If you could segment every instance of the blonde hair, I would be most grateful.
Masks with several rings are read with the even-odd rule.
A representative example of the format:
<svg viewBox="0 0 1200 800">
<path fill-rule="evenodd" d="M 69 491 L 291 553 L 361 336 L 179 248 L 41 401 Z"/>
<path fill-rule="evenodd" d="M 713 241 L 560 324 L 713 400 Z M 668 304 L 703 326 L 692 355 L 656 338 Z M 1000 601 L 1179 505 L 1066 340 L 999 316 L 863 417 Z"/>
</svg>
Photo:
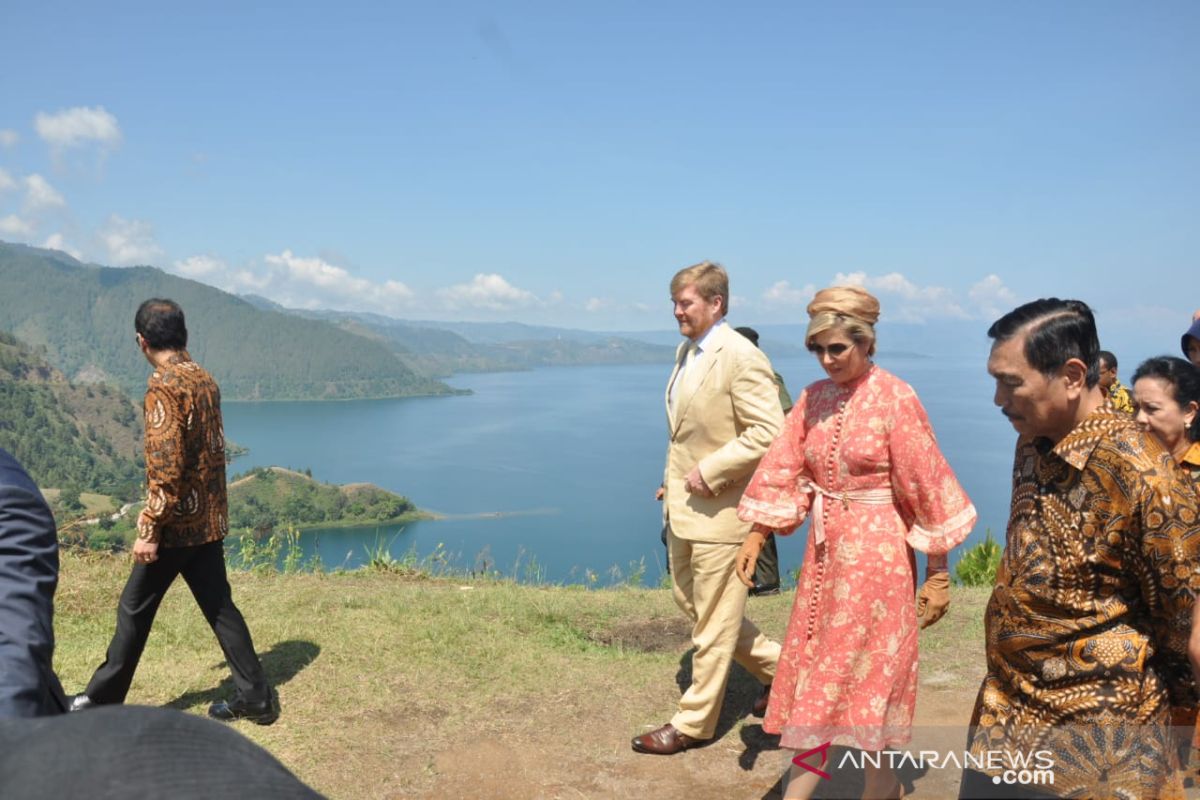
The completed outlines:
<svg viewBox="0 0 1200 800">
<path fill-rule="evenodd" d="M 722 266 L 714 262 L 706 261 L 679 270 L 673 277 L 670 286 L 671 296 L 674 297 L 688 286 L 695 286 L 697 292 L 706 302 L 718 296 L 722 299 L 721 310 L 722 315 L 727 315 L 729 308 L 729 292 L 728 275 Z"/>
<path fill-rule="evenodd" d="M 869 342 L 868 356 L 875 354 L 876 336 L 874 326 L 879 317 L 880 305 L 877 299 L 863 288 L 855 286 L 838 286 L 819 290 L 807 307 L 810 321 L 805 338 L 806 347 L 811 347 L 816 336 L 828 330 L 844 329 L 855 343 Z"/>
</svg>

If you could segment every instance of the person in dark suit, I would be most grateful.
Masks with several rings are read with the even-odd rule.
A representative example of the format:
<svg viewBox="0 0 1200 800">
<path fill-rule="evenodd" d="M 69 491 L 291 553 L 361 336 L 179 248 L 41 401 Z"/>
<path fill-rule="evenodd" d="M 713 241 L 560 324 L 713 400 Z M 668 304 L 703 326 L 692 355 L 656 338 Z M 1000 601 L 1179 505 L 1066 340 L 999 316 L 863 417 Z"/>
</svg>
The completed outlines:
<svg viewBox="0 0 1200 800">
<path fill-rule="evenodd" d="M 749 589 L 749 596 L 779 595 L 780 587 L 779 560 L 775 536 L 768 536 L 758 559 L 753 577 L 754 586 Z M 777 371 L 773 371 L 782 410 L 785 416 L 791 411 L 793 403 L 783 378 Z M 759 334 L 753 327 L 742 326 L 734 329 L 740 334 L 759 347 Z"/>
<path fill-rule="evenodd" d="M 0 448 L 0 718 L 33 717 L 59 714 L 66 710 L 66 698 L 52 667 L 54 646 L 53 605 L 58 576 L 58 542 L 53 516 L 33 481 L 12 455 Z"/>
</svg>

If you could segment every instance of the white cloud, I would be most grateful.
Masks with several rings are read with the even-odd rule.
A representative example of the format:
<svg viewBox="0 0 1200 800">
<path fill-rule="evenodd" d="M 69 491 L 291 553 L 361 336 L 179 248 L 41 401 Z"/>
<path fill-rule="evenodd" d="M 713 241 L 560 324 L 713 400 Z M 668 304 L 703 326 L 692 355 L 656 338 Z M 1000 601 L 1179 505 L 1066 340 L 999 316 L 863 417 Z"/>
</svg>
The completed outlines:
<svg viewBox="0 0 1200 800">
<path fill-rule="evenodd" d="M 117 119 L 100 105 L 93 108 L 79 107 L 64 109 L 54 113 L 39 112 L 35 117 L 35 128 L 40 138 L 56 149 L 82 146 L 91 143 L 96 143 L 104 149 L 115 148 L 121 142 L 121 132 Z"/>
<path fill-rule="evenodd" d="M 32 235 L 34 231 L 35 227 L 33 223 L 20 218 L 15 215 L 8 215 L 0 219 L 0 235 L 24 238 Z"/>
<path fill-rule="evenodd" d="M 19 142 L 20 136 L 16 131 L 9 129 L 0 129 L 0 147 L 7 148 L 13 147 Z"/>
<path fill-rule="evenodd" d="M 322 288 L 354 293 L 360 292 L 370 287 L 370 282 L 364 279 L 354 278 L 343 268 L 330 264 L 319 258 L 303 258 L 296 256 L 289 250 L 285 250 L 281 255 L 265 255 L 265 260 L 268 264 L 280 268 L 293 279 Z"/>
<path fill-rule="evenodd" d="M 113 213 L 99 231 L 98 235 L 107 252 L 110 263 L 123 266 L 142 264 L 149 264 L 161 258 L 165 253 L 154 239 L 153 228 L 149 222 L 138 220 L 127 220 Z"/>
<path fill-rule="evenodd" d="M 476 274 L 470 283 L 459 284 L 439 290 L 438 293 L 448 311 L 469 308 L 502 311 L 541 305 L 541 301 L 531 292 L 514 286 L 499 274 L 481 274 Z"/>
<path fill-rule="evenodd" d="M 66 253 L 78 260 L 82 260 L 83 256 L 81 252 L 67 243 L 61 233 L 55 233 L 48 237 L 43 244 L 43 247 L 61 251 Z"/>
<path fill-rule="evenodd" d="M 954 291 L 946 287 L 936 286 L 919 286 L 900 273 L 894 272 L 874 277 L 860 271 L 849 273 L 838 273 L 833 280 L 833 285 L 853 285 L 865 288 L 878 295 L 882 305 L 882 316 L 892 320 L 919 323 L 938 318 L 961 319 L 970 319 L 974 316 L 967 311 L 959 301 Z"/>
<path fill-rule="evenodd" d="M 4 169 L 0 168 L 0 192 L 16 189 L 18 185 L 15 179 L 7 172 Z"/>
<path fill-rule="evenodd" d="M 406 301 L 412 298 L 413 292 L 403 282 L 392 280 L 387 280 L 382 285 L 382 294 L 385 298 L 389 298 L 400 301 Z"/>
<path fill-rule="evenodd" d="M 1004 285 L 1001 279 L 996 274 L 989 274 L 970 288 L 968 292 L 968 297 L 983 316 L 987 318 L 997 318 L 1016 306 L 1016 295 Z"/>
<path fill-rule="evenodd" d="M 270 275 L 257 275 L 248 270 L 240 270 L 231 275 L 232 287 L 238 289 L 246 289 L 258 292 L 264 291 L 271 286 L 272 280 Z"/>
<path fill-rule="evenodd" d="M 28 175 L 24 180 L 26 191 L 26 207 L 30 209 L 43 209 L 64 207 L 66 202 L 62 195 L 39 174 Z"/>
<path fill-rule="evenodd" d="M 269 272 L 265 275 L 259 275 L 245 269 L 234 276 L 238 285 L 260 292 L 269 291 L 272 298 L 288 306 L 311 308 L 324 307 L 355 310 L 365 308 L 393 314 L 413 299 L 413 291 L 401 281 L 390 279 L 381 283 L 355 276 L 344 268 L 330 263 L 319 257 L 304 258 L 296 255 L 289 250 L 284 250 L 281 254 L 264 256 Z"/>
<path fill-rule="evenodd" d="M 591 297 L 587 300 L 584 305 L 585 310 L 590 313 L 597 313 L 612 308 L 613 302 L 606 298 Z"/>
<path fill-rule="evenodd" d="M 207 255 L 199 255 L 175 261 L 173 267 L 175 272 L 186 277 L 198 279 L 222 275 L 228 273 L 228 265 L 222 260 Z"/>
<path fill-rule="evenodd" d="M 827 286 L 852 285 L 868 289 L 880 299 L 883 319 L 909 323 L 920 323 L 937 319 L 969 320 L 974 319 L 992 319 L 1015 305 L 1015 296 L 997 275 L 989 274 L 974 284 L 965 292 L 944 286 L 918 284 L 900 272 L 871 275 L 864 271 L 837 272 Z M 811 283 L 799 288 L 793 287 L 789 281 L 781 280 L 770 286 L 762 295 L 763 304 L 768 307 L 785 309 L 806 306 L 818 288 Z"/>
<path fill-rule="evenodd" d="M 175 261 L 171 269 L 178 274 L 234 292 L 259 294 L 289 308 L 353 310 L 369 310 L 386 314 L 396 314 L 412 305 L 414 292 L 401 281 L 390 279 L 379 282 L 356 276 L 346 269 L 319 257 L 302 257 L 285 248 L 281 253 L 264 255 L 261 262 L 232 266 L 217 256 L 197 255 Z"/>
<path fill-rule="evenodd" d="M 778 307 L 789 307 L 806 306 L 816 292 L 816 287 L 811 283 L 799 288 L 793 288 L 788 280 L 781 280 L 769 287 L 763 294 L 763 301 L 767 306 Z"/>
</svg>

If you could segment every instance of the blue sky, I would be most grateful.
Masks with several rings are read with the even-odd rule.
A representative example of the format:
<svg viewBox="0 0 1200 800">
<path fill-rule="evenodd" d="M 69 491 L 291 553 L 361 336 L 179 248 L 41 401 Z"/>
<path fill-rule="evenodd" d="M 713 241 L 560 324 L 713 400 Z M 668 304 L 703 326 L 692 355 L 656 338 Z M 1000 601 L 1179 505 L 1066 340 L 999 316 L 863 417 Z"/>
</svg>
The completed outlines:
<svg viewBox="0 0 1200 800">
<path fill-rule="evenodd" d="M 1123 2 L 977 3 L 357 3 L 7 3 L 0 12 L 0 239 L 54 246 L 100 264 L 151 264 L 238 292 L 256 292 L 289 305 L 369 310 L 410 318 L 508 320 L 596 329 L 669 328 L 668 279 L 676 269 L 707 257 L 724 263 L 732 275 L 734 316 L 760 322 L 800 321 L 812 288 L 847 279 L 873 287 L 895 323 L 990 318 L 1021 300 L 1052 294 L 1083 297 L 1114 324 L 1177 335 L 1196 306 L 1200 215 L 1200 3 Z"/>
</svg>

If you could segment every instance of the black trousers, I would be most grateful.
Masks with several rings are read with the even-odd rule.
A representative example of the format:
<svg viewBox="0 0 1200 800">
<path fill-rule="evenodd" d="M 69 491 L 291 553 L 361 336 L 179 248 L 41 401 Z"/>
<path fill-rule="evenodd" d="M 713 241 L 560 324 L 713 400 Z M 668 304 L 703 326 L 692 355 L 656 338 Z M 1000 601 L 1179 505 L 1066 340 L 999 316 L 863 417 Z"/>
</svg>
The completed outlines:
<svg viewBox="0 0 1200 800">
<path fill-rule="evenodd" d="M 177 576 L 182 575 L 214 633 L 229 665 L 239 693 L 248 702 L 263 702 L 269 698 L 270 690 L 243 617 L 233 602 L 227 577 L 222 541 L 191 547 L 159 548 L 157 560 L 149 564 L 135 564 L 119 600 L 116 629 L 104 662 L 95 672 L 84 693 L 96 704 L 111 704 L 124 702 L 162 599 Z"/>
</svg>

